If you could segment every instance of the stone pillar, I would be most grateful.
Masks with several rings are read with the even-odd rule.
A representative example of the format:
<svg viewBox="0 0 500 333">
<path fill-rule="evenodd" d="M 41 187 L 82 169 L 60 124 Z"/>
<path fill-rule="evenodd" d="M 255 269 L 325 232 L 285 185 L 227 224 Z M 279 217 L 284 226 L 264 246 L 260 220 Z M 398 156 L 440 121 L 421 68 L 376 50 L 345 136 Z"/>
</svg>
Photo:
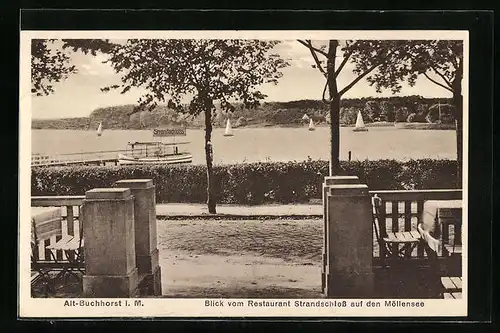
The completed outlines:
<svg viewBox="0 0 500 333">
<path fill-rule="evenodd" d="M 325 295 L 329 298 L 365 298 L 373 296 L 373 283 L 372 260 L 373 251 L 372 230 L 372 216 L 371 201 L 367 185 L 361 184 L 330 185 L 327 195 L 328 216 L 327 227 L 327 259 Z"/>
<path fill-rule="evenodd" d="M 322 185 L 323 207 L 324 208 L 323 215 L 323 238 L 322 261 L 321 282 L 322 288 L 321 286 L 323 294 L 325 291 L 326 279 L 325 281 L 326 272 L 326 268 L 328 260 L 327 257 L 328 250 L 327 249 L 327 226 L 328 228 L 327 220 L 328 212 L 327 208 L 328 206 L 326 201 L 328 188 L 330 185 L 349 184 L 355 184 L 359 183 L 359 178 L 356 176 L 326 176 Z"/>
<path fill-rule="evenodd" d="M 135 239 L 136 257 L 138 272 L 141 279 L 140 288 L 145 287 L 148 295 L 161 295 L 161 270 L 159 264 L 159 252 L 157 246 L 156 202 L 155 195 L 155 187 L 151 179 L 131 179 L 116 181 L 115 186 L 122 188 L 129 188 L 134 198 Z"/>
<path fill-rule="evenodd" d="M 129 189 L 125 188 L 98 188 L 86 192 L 86 198 L 83 205 L 83 228 L 85 240 L 85 265 L 86 273 L 83 277 L 83 297 L 111 298 L 116 297 L 133 297 L 137 295 L 138 281 L 138 274 L 136 266 L 135 249 L 134 214 L 134 207 L 133 198 Z"/>
</svg>

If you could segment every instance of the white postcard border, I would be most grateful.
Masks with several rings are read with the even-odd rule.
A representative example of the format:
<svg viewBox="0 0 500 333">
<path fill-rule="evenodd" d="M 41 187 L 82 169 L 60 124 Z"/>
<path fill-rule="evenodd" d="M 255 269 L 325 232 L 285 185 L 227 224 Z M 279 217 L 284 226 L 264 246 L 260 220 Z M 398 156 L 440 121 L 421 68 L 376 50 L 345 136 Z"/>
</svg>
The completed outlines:
<svg viewBox="0 0 500 333">
<path fill-rule="evenodd" d="M 419 300 L 392 300 L 386 299 L 374 300 L 362 299 L 365 306 L 360 308 L 346 307 L 255 307 L 247 305 L 249 300 L 260 302 L 264 299 L 233 299 L 244 302 L 244 307 L 231 307 L 226 304 L 231 299 L 225 299 L 225 307 L 206 306 L 205 301 L 211 299 L 106 299 L 101 301 L 122 301 L 124 306 L 65 305 L 65 301 L 74 300 L 78 302 L 100 301 L 96 299 L 39 299 L 30 297 L 30 272 L 29 251 L 30 230 L 29 223 L 19 223 L 18 272 L 19 276 L 18 295 L 18 316 L 27 318 L 114 317 L 248 317 L 271 316 L 279 317 L 300 316 L 313 317 L 317 316 L 336 317 L 369 316 L 391 317 L 408 316 L 467 316 L 468 226 L 468 192 L 468 123 L 469 31 L 419 30 L 401 30 L 389 31 L 385 30 L 309 31 L 176 31 L 35 31 L 25 30 L 20 32 L 20 105 L 19 152 L 20 156 L 19 173 L 19 221 L 29 221 L 31 186 L 31 119 L 30 40 L 36 38 L 101 38 L 116 39 L 139 38 L 183 38 L 210 39 L 220 38 L 293 40 L 298 39 L 327 40 L 332 38 L 341 39 L 408 39 L 430 40 L 437 39 L 464 40 L 463 110 L 464 114 L 463 129 L 463 249 L 463 263 L 462 267 L 463 285 L 462 299 L 452 300 L 425 299 Z M 385 301 L 411 302 L 422 301 L 425 305 L 421 307 L 385 306 Z M 379 301 L 383 306 L 377 307 L 366 307 L 367 302 Z M 317 301 L 319 300 L 289 299 L 293 305 L 297 301 Z M 333 301 L 341 302 L 345 300 L 319 299 L 321 302 Z M 347 304 L 356 300 L 346 300 Z M 133 304 L 138 300 L 141 304 Z"/>
</svg>

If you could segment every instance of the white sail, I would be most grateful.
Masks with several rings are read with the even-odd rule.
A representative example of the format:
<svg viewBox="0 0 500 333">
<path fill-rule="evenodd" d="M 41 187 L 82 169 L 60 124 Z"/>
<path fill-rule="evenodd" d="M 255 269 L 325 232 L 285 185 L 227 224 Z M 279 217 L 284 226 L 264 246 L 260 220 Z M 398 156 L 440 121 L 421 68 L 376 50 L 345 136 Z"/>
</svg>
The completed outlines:
<svg viewBox="0 0 500 333">
<path fill-rule="evenodd" d="M 314 131 L 315 129 L 314 123 L 312 119 L 310 119 L 309 126 L 309 131 Z"/>
<path fill-rule="evenodd" d="M 102 135 L 102 122 L 100 122 L 100 123 L 97 130 L 97 135 L 100 136 Z"/>
<path fill-rule="evenodd" d="M 302 118 L 302 120 L 306 121 L 309 120 L 309 116 L 306 114 L 304 114 Z"/>
<path fill-rule="evenodd" d="M 233 133 L 232 128 L 230 122 L 230 121 L 231 120 L 227 119 L 226 127 L 225 129 L 224 136 L 233 136 Z"/>
<path fill-rule="evenodd" d="M 355 126 L 354 131 L 367 131 L 367 128 L 365 127 L 361 112 L 359 111 L 358 110 L 357 118 Z"/>
<path fill-rule="evenodd" d="M 357 116 L 356 125 L 355 123 L 356 128 L 363 128 L 365 127 L 361 112 L 359 110 Z"/>
</svg>

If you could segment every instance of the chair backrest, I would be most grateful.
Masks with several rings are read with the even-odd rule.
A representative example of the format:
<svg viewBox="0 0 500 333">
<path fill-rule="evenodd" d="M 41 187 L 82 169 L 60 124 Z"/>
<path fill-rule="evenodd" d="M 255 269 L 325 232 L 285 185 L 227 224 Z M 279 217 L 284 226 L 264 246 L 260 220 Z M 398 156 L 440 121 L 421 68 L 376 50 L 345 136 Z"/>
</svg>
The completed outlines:
<svg viewBox="0 0 500 333">
<path fill-rule="evenodd" d="M 84 224 L 83 226 L 84 221 L 82 211 L 83 213 L 83 205 L 79 206 L 78 207 L 78 213 L 79 213 L 78 217 L 79 235 L 79 249 L 83 248 L 82 247 L 82 243 L 84 235 L 83 234 L 83 230 Z"/>
<path fill-rule="evenodd" d="M 32 241 L 36 243 L 49 239 L 54 236 L 62 236 L 62 223 L 61 218 L 55 217 L 50 219 L 39 221 L 35 221 L 35 219 L 31 219 L 31 231 Z"/>
<path fill-rule="evenodd" d="M 46 240 L 50 240 L 54 236 L 62 236 L 62 223 L 60 215 L 55 214 L 55 215 L 45 218 L 40 219 L 36 218 L 31 218 L 31 244 L 32 260 L 39 260 L 39 247 L 38 247 L 40 243 L 44 244 Z"/>
<path fill-rule="evenodd" d="M 379 245 L 382 245 L 382 238 L 387 236 L 385 231 L 381 230 L 379 226 L 379 222 L 382 217 L 380 210 L 380 208 L 382 204 L 382 200 L 376 193 L 372 198 L 372 218 L 375 235 Z"/>
<path fill-rule="evenodd" d="M 39 244 L 44 244 L 43 246 L 45 249 L 45 241 L 50 239 L 54 236 L 62 236 L 62 227 L 60 221 L 55 220 L 39 221 L 39 223 L 32 218 L 31 221 L 31 260 L 34 265 L 40 259 Z"/>
</svg>

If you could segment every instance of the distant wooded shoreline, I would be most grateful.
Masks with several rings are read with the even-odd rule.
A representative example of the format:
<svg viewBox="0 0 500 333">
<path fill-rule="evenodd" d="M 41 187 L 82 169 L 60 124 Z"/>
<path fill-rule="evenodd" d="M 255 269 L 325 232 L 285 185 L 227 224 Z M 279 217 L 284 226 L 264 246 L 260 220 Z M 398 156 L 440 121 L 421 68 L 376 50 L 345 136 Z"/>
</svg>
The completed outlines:
<svg viewBox="0 0 500 333">
<path fill-rule="evenodd" d="M 450 99 L 440 98 L 425 98 L 421 96 L 406 96 L 402 97 L 370 98 L 342 99 L 341 104 L 341 111 L 340 118 L 341 126 L 350 126 L 354 124 L 358 111 L 362 113 L 365 123 L 367 127 L 380 126 L 393 126 L 395 121 L 405 123 L 401 128 L 420 129 L 454 129 L 454 122 L 451 116 Z M 204 128 L 204 122 L 203 115 L 192 116 L 187 113 L 174 110 L 165 105 L 158 105 L 153 111 L 138 111 L 134 109 L 134 105 L 129 104 L 96 109 L 87 117 L 81 117 L 50 119 L 32 119 L 32 129 L 96 130 L 102 121 L 104 129 L 136 130 L 180 126 L 193 129 Z M 224 127 L 226 119 L 230 119 L 234 128 L 278 127 L 300 127 L 306 125 L 303 119 L 304 113 L 318 126 L 327 126 L 327 120 L 329 116 L 329 109 L 328 105 L 319 100 L 299 100 L 286 102 L 266 102 L 252 109 L 245 108 L 240 104 L 236 104 L 233 112 L 225 113 L 217 107 L 213 121 L 214 127 Z"/>
</svg>

